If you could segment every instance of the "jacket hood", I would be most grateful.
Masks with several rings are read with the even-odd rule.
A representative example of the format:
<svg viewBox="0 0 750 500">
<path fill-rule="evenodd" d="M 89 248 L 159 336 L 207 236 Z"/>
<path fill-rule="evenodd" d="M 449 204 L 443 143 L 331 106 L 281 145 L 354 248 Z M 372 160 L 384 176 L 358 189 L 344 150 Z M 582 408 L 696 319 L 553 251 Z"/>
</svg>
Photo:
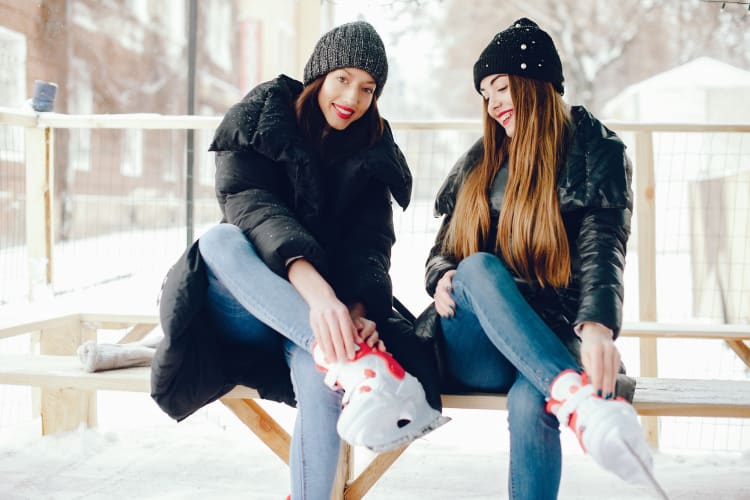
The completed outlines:
<svg viewBox="0 0 750 500">
<path fill-rule="evenodd" d="M 285 75 L 281 75 L 275 79 L 259 85 L 249 92 L 241 101 L 230 108 L 217 129 L 208 151 L 230 151 L 243 152 L 254 151 L 274 161 L 285 164 L 289 178 L 314 180 L 297 193 L 311 207 L 316 207 L 323 193 L 320 178 L 320 159 L 301 134 L 298 126 L 294 109 L 294 102 L 303 89 L 302 83 Z M 386 123 L 383 139 L 370 148 L 358 152 L 343 161 L 352 166 L 357 174 L 358 182 L 365 184 L 371 177 L 386 183 L 400 206 L 406 208 L 410 200 L 412 178 L 406 160 L 394 141 L 390 126 Z"/>
<path fill-rule="evenodd" d="M 371 179 L 375 179 L 387 185 L 393 197 L 402 208 L 406 209 L 410 201 L 413 181 L 406 159 L 395 142 L 389 125 L 386 121 L 383 138 L 370 148 L 359 152 L 343 161 L 342 175 L 346 177 L 344 184 L 350 188 L 340 191 L 340 206 L 349 206 L 350 197 L 357 195 Z"/>
</svg>

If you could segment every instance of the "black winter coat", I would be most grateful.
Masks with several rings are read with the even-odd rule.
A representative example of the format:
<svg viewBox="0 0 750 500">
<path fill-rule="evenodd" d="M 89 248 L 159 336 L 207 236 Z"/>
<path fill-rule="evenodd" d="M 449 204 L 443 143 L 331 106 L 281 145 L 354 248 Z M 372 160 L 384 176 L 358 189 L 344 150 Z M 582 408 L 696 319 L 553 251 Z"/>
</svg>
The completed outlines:
<svg viewBox="0 0 750 500">
<path fill-rule="evenodd" d="M 404 157 L 394 141 L 387 123 L 384 137 L 369 149 L 352 149 L 347 131 L 331 131 L 324 154 L 314 149 L 302 135 L 295 118 L 294 101 L 302 90 L 302 83 L 282 75 L 253 89 L 243 100 L 229 109 L 217 130 L 209 150 L 216 151 L 216 192 L 224 221 L 239 227 L 271 270 L 286 279 L 286 260 L 304 255 L 329 282 L 343 303 L 362 302 L 391 353 L 424 384 L 430 403 L 439 409 L 440 403 L 435 364 L 425 346 L 414 334 L 412 325 L 393 309 L 392 287 L 389 273 L 391 249 L 395 241 L 391 196 L 405 209 L 410 201 L 412 178 Z M 262 397 L 295 404 L 288 369 L 280 350 L 277 357 L 261 357 L 251 349 L 222 345 L 202 308 L 207 284 L 204 265 L 194 244 L 168 273 L 161 296 L 160 311 L 165 337 L 152 364 L 152 396 L 167 414 L 179 420 L 240 384 L 256 388 Z"/>
<path fill-rule="evenodd" d="M 621 140 L 583 107 L 578 106 L 571 108 L 571 131 L 565 161 L 559 173 L 557 189 L 564 224 L 570 247 L 572 279 L 568 287 L 555 289 L 548 287 L 543 289 L 516 276 L 516 282 L 522 294 L 544 321 L 561 339 L 576 358 L 580 360 L 580 341 L 573 331 L 574 325 L 587 321 L 602 323 L 618 335 L 622 324 L 623 273 L 633 205 L 631 187 L 632 167 Z M 436 216 L 445 216 L 427 261 L 425 283 L 428 294 L 433 297 L 438 280 L 448 271 L 457 267 L 455 258 L 442 252 L 441 247 L 460 187 L 483 155 L 483 144 L 480 138 L 453 167 L 438 193 L 435 205 Z M 432 304 L 418 319 L 417 330 L 421 338 L 440 338 L 440 322 Z M 618 392 L 632 400 L 633 380 L 618 379 Z M 495 254 L 493 247 L 484 250 Z"/>
</svg>

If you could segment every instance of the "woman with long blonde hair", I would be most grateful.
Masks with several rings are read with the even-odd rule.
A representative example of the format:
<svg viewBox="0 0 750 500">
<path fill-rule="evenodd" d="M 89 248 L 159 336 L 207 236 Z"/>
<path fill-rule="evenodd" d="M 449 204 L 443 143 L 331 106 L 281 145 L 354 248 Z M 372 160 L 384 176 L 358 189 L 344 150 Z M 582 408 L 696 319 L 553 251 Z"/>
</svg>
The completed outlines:
<svg viewBox="0 0 750 500">
<path fill-rule="evenodd" d="M 474 66 L 474 84 L 483 99 L 484 135 L 455 165 L 437 195 L 436 210 L 444 218 L 426 265 L 426 289 L 435 302 L 418 320 L 418 333 L 439 339 L 446 391 L 482 391 L 507 393 L 510 440 L 509 497 L 541 499 L 557 497 L 561 472 L 560 424 L 571 426 L 585 450 L 603 467 L 629 481 L 646 483 L 651 475 L 652 459 L 632 405 L 633 381 L 621 374 L 620 355 L 615 345 L 622 321 L 623 270 L 632 209 L 631 165 L 622 142 L 583 107 L 568 107 L 561 97 L 564 90 L 561 60 L 549 35 L 525 17 L 494 36 Z"/>
</svg>

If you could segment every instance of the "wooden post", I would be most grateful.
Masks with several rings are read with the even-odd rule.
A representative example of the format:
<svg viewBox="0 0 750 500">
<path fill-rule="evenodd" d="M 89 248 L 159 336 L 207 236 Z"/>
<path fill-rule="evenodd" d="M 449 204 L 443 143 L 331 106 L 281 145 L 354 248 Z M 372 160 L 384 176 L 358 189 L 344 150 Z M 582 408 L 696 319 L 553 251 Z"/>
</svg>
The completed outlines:
<svg viewBox="0 0 750 500">
<path fill-rule="evenodd" d="M 82 424 L 87 427 L 96 427 L 96 391 L 88 391 L 84 390 L 43 388 L 41 392 L 41 402 L 42 434 L 45 435 L 75 430 Z M 77 347 L 86 341 L 96 339 L 96 330 L 89 328 L 83 327 L 78 316 L 69 316 L 58 325 L 42 330 L 40 344 L 40 354 L 53 355 L 70 355 L 75 354 Z"/>
<path fill-rule="evenodd" d="M 321 34 L 321 0 L 300 0 L 297 4 L 297 57 L 298 76 L 301 81 L 304 67 Z"/>
<path fill-rule="evenodd" d="M 338 464 L 332 492 L 331 500 L 344 500 L 348 499 L 347 490 L 348 483 L 354 472 L 354 448 L 342 440 Z"/>
<path fill-rule="evenodd" d="M 289 456 L 291 440 L 291 436 L 262 408 L 262 406 L 251 399 L 226 398 L 221 398 L 222 403 L 226 406 L 257 436 L 285 463 L 289 465 Z"/>
<path fill-rule="evenodd" d="M 635 135 L 636 157 L 636 196 L 635 211 L 638 227 L 638 272 L 639 294 L 639 320 L 644 321 L 657 321 L 655 227 L 655 194 L 653 137 L 651 131 L 637 131 Z M 640 374 L 644 377 L 658 377 L 657 339 L 653 338 L 640 338 Z M 657 417 L 642 417 L 642 423 L 648 442 L 656 449 L 659 445 L 658 422 Z"/>
<path fill-rule="evenodd" d="M 54 170 L 53 166 L 54 138 L 53 129 L 26 125 L 25 129 L 26 191 L 26 236 L 28 279 L 27 294 L 29 301 L 50 296 L 53 270 L 53 234 Z M 42 414 L 42 433 L 56 432 L 52 429 L 63 430 L 70 426 L 75 427 L 72 423 L 55 424 L 48 422 L 50 416 L 54 422 L 64 422 L 64 408 L 55 404 L 53 391 L 44 391 L 38 388 L 32 388 L 32 410 L 34 414 Z M 39 341 L 40 336 L 36 335 L 32 337 L 32 347 Z M 79 414 L 72 419 L 83 417 Z"/>
<path fill-rule="evenodd" d="M 365 495 L 380 478 L 408 447 L 407 445 L 400 448 L 378 454 L 362 472 L 352 481 L 346 486 L 344 500 L 361 500 Z"/>
<path fill-rule="evenodd" d="M 52 128 L 43 128 L 25 127 L 26 181 L 26 236 L 29 272 L 29 299 L 33 300 L 50 293 L 52 281 L 53 261 L 52 256 L 53 234 L 54 173 L 53 162 L 54 137 Z"/>
</svg>

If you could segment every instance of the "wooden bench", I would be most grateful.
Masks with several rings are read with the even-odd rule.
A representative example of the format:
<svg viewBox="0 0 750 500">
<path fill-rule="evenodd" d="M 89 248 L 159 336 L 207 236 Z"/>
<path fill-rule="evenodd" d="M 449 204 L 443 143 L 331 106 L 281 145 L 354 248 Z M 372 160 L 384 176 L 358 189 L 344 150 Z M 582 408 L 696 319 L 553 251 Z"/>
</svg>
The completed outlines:
<svg viewBox="0 0 750 500">
<path fill-rule="evenodd" d="M 41 402 L 42 432 L 48 434 L 76 429 L 81 423 L 88 426 L 96 426 L 96 390 L 150 392 L 150 368 L 130 368 L 94 373 L 85 372 L 74 352 L 83 341 L 96 338 L 99 330 L 126 330 L 120 342 L 138 341 L 159 324 L 155 314 L 138 314 L 124 315 L 93 313 L 62 314 L 50 312 L 32 319 L 0 318 L 0 339 L 30 332 L 38 343 L 40 354 L 0 354 L 0 384 L 24 385 L 41 388 Z M 750 417 L 750 381 L 671 379 L 639 377 L 633 405 L 641 416 L 671 416 Z M 256 401 L 258 394 L 252 389 L 238 386 L 220 400 L 282 460 L 288 464 L 290 436 Z M 333 499 L 361 499 L 407 447 L 377 455 L 357 477 L 353 477 L 353 449 L 344 443 Z M 750 326 L 696 326 L 635 323 L 625 325 L 622 336 L 648 338 L 707 338 L 735 342 L 747 348 L 743 340 L 750 339 Z M 443 395 L 443 403 L 446 408 L 503 410 L 507 406 L 504 394 L 483 394 Z"/>
</svg>

